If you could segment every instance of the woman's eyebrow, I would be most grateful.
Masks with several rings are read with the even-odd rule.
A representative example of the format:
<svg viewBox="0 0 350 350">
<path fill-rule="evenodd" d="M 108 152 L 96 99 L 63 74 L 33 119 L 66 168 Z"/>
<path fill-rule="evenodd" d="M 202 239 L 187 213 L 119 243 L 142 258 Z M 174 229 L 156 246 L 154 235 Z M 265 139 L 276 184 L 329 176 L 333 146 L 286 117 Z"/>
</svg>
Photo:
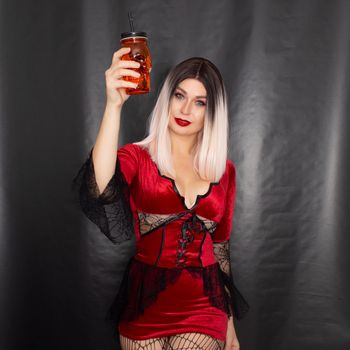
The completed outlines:
<svg viewBox="0 0 350 350">
<path fill-rule="evenodd" d="M 187 95 L 187 92 L 183 89 L 181 87 L 177 87 L 177 89 L 181 90 L 183 93 Z M 197 98 L 205 98 L 208 96 L 194 96 Z"/>
</svg>

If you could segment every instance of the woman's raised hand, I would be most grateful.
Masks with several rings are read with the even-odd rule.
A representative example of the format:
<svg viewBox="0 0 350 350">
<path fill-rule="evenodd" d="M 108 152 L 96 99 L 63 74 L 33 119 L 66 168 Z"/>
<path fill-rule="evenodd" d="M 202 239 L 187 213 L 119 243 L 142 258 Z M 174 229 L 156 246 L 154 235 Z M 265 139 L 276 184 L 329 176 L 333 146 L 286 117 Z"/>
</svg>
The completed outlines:
<svg viewBox="0 0 350 350">
<path fill-rule="evenodd" d="M 123 80 L 122 76 L 130 76 L 138 78 L 140 75 L 139 73 L 133 70 L 127 68 L 140 68 L 140 63 L 136 61 L 130 60 L 121 60 L 121 57 L 130 51 L 130 47 L 121 47 L 118 51 L 114 52 L 111 66 L 105 71 L 106 85 L 107 104 L 112 104 L 121 107 L 124 103 L 131 95 L 126 94 L 126 88 L 136 88 L 138 84 L 136 83 L 130 82 Z"/>
</svg>

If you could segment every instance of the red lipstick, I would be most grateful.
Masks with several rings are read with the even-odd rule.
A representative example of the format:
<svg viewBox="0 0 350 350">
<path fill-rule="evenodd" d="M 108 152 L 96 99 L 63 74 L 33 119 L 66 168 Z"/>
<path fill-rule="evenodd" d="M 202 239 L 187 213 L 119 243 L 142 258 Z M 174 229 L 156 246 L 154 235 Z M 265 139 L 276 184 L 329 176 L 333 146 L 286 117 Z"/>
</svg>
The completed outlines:
<svg viewBox="0 0 350 350">
<path fill-rule="evenodd" d="M 175 120 L 178 125 L 183 126 L 187 126 L 192 123 L 190 122 L 189 121 L 178 118 L 175 117 Z"/>
</svg>

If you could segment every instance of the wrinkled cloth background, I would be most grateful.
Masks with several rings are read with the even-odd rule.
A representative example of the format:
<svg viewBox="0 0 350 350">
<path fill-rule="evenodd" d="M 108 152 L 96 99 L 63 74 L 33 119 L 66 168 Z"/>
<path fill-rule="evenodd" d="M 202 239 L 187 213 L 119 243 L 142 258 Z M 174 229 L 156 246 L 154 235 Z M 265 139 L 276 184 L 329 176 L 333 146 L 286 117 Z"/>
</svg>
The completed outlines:
<svg viewBox="0 0 350 350">
<path fill-rule="evenodd" d="M 89 350 L 116 349 L 110 332 L 103 319 L 119 285 L 126 262 L 135 249 L 133 240 L 117 247 L 110 243 L 77 207 L 70 189 L 70 184 L 95 141 L 105 105 L 105 70 L 110 66 L 113 53 L 119 48 L 120 32 L 128 30 L 127 10 L 133 11 L 136 29 L 148 32 L 153 62 L 151 94 L 130 97 L 123 108 L 119 145 L 139 140 L 145 136 L 147 119 L 154 105 L 162 82 L 171 67 L 190 56 L 201 56 L 212 60 L 221 70 L 229 97 L 230 137 L 230 156 L 237 168 L 237 192 L 231 244 L 232 269 L 235 280 L 251 306 L 249 314 L 235 325 L 242 350 L 345 350 L 350 348 L 350 281 L 349 277 L 350 179 L 349 134 L 350 0 L 300 0 L 254 0 L 186 1 L 182 0 L 94 1 L 2 1 L 0 5 L 0 159 L 1 163 L 0 212 L 0 345 L 1 349 L 80 349 Z"/>
</svg>

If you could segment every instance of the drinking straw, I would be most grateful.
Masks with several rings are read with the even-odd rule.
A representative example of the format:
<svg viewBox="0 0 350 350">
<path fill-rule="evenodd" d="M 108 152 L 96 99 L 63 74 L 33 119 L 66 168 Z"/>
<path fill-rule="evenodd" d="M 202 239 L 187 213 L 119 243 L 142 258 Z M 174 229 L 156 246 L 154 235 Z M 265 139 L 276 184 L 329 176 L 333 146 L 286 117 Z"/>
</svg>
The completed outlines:
<svg viewBox="0 0 350 350">
<path fill-rule="evenodd" d="M 133 20 L 132 13 L 130 10 L 128 13 L 129 23 L 131 31 L 132 32 L 134 32 Z"/>
</svg>

